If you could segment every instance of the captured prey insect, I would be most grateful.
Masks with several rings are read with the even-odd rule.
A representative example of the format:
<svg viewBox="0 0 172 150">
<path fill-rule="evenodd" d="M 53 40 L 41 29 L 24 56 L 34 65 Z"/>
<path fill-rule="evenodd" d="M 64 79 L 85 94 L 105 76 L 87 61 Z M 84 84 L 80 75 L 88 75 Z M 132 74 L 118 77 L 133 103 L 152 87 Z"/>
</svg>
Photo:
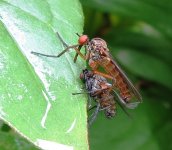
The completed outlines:
<svg viewBox="0 0 172 150">
<path fill-rule="evenodd" d="M 99 111 L 104 111 L 105 115 L 107 118 L 111 118 L 115 116 L 116 112 L 116 102 L 114 101 L 114 97 L 112 91 L 112 84 L 108 83 L 106 79 L 106 78 L 103 77 L 99 75 L 93 73 L 93 72 L 86 69 L 81 73 L 80 77 L 85 83 L 86 88 L 87 92 L 85 92 L 89 94 L 89 105 L 88 103 L 89 107 L 91 103 L 91 98 L 93 98 L 96 102 L 97 105 L 91 108 L 90 109 L 90 110 L 96 107 L 96 109 L 94 113 L 92 114 L 90 119 L 89 120 L 89 126 L 91 125 L 96 118 L 98 114 Z M 73 93 L 73 95 L 80 94 L 84 94 L 82 93 Z"/>
<path fill-rule="evenodd" d="M 89 39 L 87 35 L 83 35 L 79 36 L 78 43 L 78 44 L 70 46 L 67 45 L 63 40 L 59 34 L 60 33 L 56 33 L 61 41 L 66 48 L 66 49 L 61 52 L 60 54 L 56 55 L 48 55 L 40 53 L 34 52 L 32 52 L 33 54 L 45 56 L 50 57 L 59 57 L 72 48 L 78 53 L 75 56 L 74 61 L 75 63 L 79 54 L 84 60 L 88 60 L 88 63 L 94 73 L 104 77 L 112 80 L 113 82 L 113 89 L 114 89 L 119 92 L 121 99 L 120 97 L 121 103 L 122 103 L 128 107 L 133 108 L 137 106 L 142 100 L 141 96 L 130 80 L 128 78 L 123 71 L 112 57 L 110 54 L 109 50 L 106 43 L 103 39 L 99 38 L 94 38 L 90 40 Z M 85 47 L 86 52 L 87 53 L 83 55 L 80 51 L 83 46 Z M 107 73 L 103 73 L 97 70 L 99 66 L 103 68 L 106 72 Z"/>
</svg>

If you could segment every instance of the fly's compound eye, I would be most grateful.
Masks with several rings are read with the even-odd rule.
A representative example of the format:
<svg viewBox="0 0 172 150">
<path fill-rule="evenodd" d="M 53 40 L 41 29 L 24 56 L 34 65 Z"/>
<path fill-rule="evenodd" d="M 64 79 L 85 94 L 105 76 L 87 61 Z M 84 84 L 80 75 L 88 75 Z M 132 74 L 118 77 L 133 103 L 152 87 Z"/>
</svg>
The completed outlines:
<svg viewBox="0 0 172 150">
<path fill-rule="evenodd" d="M 81 45 L 83 45 L 87 43 L 88 41 L 88 36 L 87 35 L 83 35 L 79 37 L 78 43 Z"/>
</svg>

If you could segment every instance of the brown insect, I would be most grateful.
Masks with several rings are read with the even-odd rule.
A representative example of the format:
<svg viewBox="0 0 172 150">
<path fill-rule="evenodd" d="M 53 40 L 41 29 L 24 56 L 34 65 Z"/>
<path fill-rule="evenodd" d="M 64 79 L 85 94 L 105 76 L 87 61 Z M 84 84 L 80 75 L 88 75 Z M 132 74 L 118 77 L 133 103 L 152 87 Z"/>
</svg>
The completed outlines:
<svg viewBox="0 0 172 150">
<path fill-rule="evenodd" d="M 90 109 L 88 110 L 92 110 L 93 108 L 97 108 L 96 109 L 88 121 L 89 125 L 90 126 L 95 120 L 97 116 L 100 111 L 104 111 L 105 116 L 109 119 L 115 117 L 116 113 L 116 101 L 118 104 L 126 114 L 127 116 L 131 118 L 131 117 L 121 103 L 121 97 L 115 92 L 113 92 L 112 88 L 112 84 L 108 83 L 108 81 L 104 77 L 94 73 L 93 71 L 90 71 L 86 69 L 80 74 L 80 78 L 85 82 L 85 87 L 87 91 L 88 92 L 78 93 L 72 93 L 73 95 L 82 94 L 88 93 L 89 97 L 89 101 L 88 105 Z M 92 98 L 96 103 L 96 106 L 91 107 L 91 102 Z"/>
<path fill-rule="evenodd" d="M 103 77 L 99 75 L 93 73 L 93 72 L 86 69 L 81 73 L 80 77 L 85 83 L 86 88 L 87 92 L 85 92 L 89 94 L 89 107 L 91 103 L 91 98 L 93 98 L 96 102 L 97 105 L 91 108 L 90 109 L 90 110 L 96 107 L 96 109 L 94 113 L 92 114 L 90 119 L 89 120 L 89 125 L 91 125 L 96 118 L 98 114 L 98 112 L 103 111 L 104 111 L 105 115 L 107 118 L 111 118 L 115 116 L 116 112 L 116 102 L 114 101 L 114 97 L 112 92 L 112 84 L 108 83 L 106 79 Z M 73 95 L 79 94 L 83 94 L 81 93 L 73 93 Z"/>
<path fill-rule="evenodd" d="M 135 107 L 138 103 L 142 102 L 142 98 L 141 96 L 130 80 L 129 80 L 125 74 L 114 59 L 112 57 L 109 52 L 109 50 L 106 43 L 103 39 L 99 38 L 94 38 L 90 40 L 89 39 L 87 35 L 83 35 L 79 36 L 78 43 L 78 44 L 70 46 L 67 45 L 63 40 L 59 34 L 57 32 L 57 34 L 59 38 L 62 42 L 66 49 L 61 52 L 60 54 L 56 55 L 48 55 L 40 53 L 34 52 L 32 52 L 33 54 L 45 56 L 50 57 L 59 57 L 66 52 L 71 48 L 74 48 L 77 53 L 74 59 L 75 63 L 79 54 L 84 60 L 88 60 L 88 63 L 94 73 L 104 77 L 112 80 L 113 82 L 113 88 L 120 93 L 120 99 L 123 104 L 130 108 L 135 108 Z M 84 56 L 80 51 L 83 46 L 85 47 L 86 53 Z M 106 72 L 106 74 L 99 71 L 98 70 L 99 65 L 102 69 L 103 67 Z"/>
</svg>

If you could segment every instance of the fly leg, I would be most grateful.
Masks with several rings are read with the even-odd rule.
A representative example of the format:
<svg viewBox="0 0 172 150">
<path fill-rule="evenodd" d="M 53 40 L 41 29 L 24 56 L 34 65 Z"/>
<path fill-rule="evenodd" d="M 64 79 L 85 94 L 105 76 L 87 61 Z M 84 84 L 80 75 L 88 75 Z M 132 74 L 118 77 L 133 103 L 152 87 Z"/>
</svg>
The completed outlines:
<svg viewBox="0 0 172 150">
<path fill-rule="evenodd" d="M 94 122 L 97 117 L 100 107 L 100 104 L 98 103 L 95 111 L 91 116 L 91 117 L 88 122 L 89 128 L 93 122 Z"/>
<path fill-rule="evenodd" d="M 69 46 L 67 48 L 57 55 L 57 57 L 59 57 L 69 50 L 71 48 L 75 49 L 75 50 L 78 54 L 79 56 L 85 60 L 86 60 L 86 56 L 83 55 L 80 51 L 80 50 L 82 46 L 78 44 L 77 45 Z"/>
<path fill-rule="evenodd" d="M 58 32 L 56 32 L 57 35 L 59 39 L 62 43 L 64 47 L 70 47 L 68 45 L 62 38 Z"/>
<path fill-rule="evenodd" d="M 57 55 L 50 55 L 36 52 L 32 51 L 31 53 L 35 55 L 42 56 L 50 57 L 57 58 L 59 57 L 69 50 L 69 49 L 74 48 L 79 55 L 85 60 L 86 60 L 86 57 L 79 51 L 77 47 L 80 46 L 78 44 L 76 45 L 68 46 L 67 48 Z"/>
<path fill-rule="evenodd" d="M 94 70 L 93 73 L 104 77 L 108 79 L 109 79 L 113 80 L 114 78 L 112 76 L 105 73 L 100 72 L 96 70 Z"/>
<path fill-rule="evenodd" d="M 79 55 L 77 51 L 74 58 L 74 63 L 76 63 L 78 55 Z M 82 46 L 80 45 L 78 48 L 79 53 L 80 51 Z"/>
<path fill-rule="evenodd" d="M 45 54 L 37 52 L 31 51 L 31 55 L 32 54 L 39 56 L 52 57 L 56 58 L 59 56 L 57 55 L 53 55 Z M 67 51 L 69 48 L 69 46 L 64 42 L 62 38 L 59 34 L 58 32 L 56 33 L 60 40 L 64 46 L 64 47 L 68 48 L 64 50 Z M 72 46 L 71 48 L 73 48 Z"/>
<path fill-rule="evenodd" d="M 99 109 L 99 111 L 102 111 L 107 109 L 111 107 L 111 105 L 109 105 L 103 108 Z"/>
<path fill-rule="evenodd" d="M 87 61 L 90 56 L 90 52 L 87 51 L 87 47 L 85 46 L 84 45 L 85 49 L 85 61 L 86 59 Z M 79 55 L 77 52 L 74 58 L 74 63 L 76 63 L 78 55 Z M 82 47 L 81 44 L 78 48 L 79 52 L 80 51 Z"/>
<path fill-rule="evenodd" d="M 96 105 L 92 107 L 87 110 L 90 111 L 98 106 L 96 106 Z"/>
<path fill-rule="evenodd" d="M 92 72 L 94 72 L 94 73 L 104 77 L 108 79 L 111 79 L 112 81 L 112 86 L 109 91 L 111 91 L 115 86 L 116 88 L 116 81 L 114 77 L 108 74 L 100 72 L 96 70 Z"/>
<path fill-rule="evenodd" d="M 91 104 L 92 100 L 89 94 L 88 95 L 88 105 L 87 105 L 90 112 L 91 107 L 90 109 L 91 105 L 92 107 L 92 102 Z"/>
<path fill-rule="evenodd" d="M 92 102 L 92 100 L 90 96 L 90 92 L 79 92 L 77 93 L 72 93 L 72 95 L 84 94 L 88 94 L 88 104 L 87 107 L 88 105 L 88 110 L 92 105 L 91 100 Z"/>
<path fill-rule="evenodd" d="M 86 58 L 80 51 L 82 47 L 82 45 L 76 44 L 78 45 L 73 45 L 75 46 L 71 48 L 74 48 L 77 54 L 75 55 L 74 60 L 74 64 L 76 61 L 79 54 L 85 61 L 86 59 Z M 58 32 L 57 31 L 57 35 L 62 43 L 64 47 L 69 48 L 67 47 L 71 47 L 67 45 L 67 44 L 62 38 Z M 58 53 L 58 57 L 59 57 L 67 51 L 69 50 L 63 50 L 59 55 Z M 79 34 L 78 33 L 78 35 L 79 35 Z"/>
<path fill-rule="evenodd" d="M 74 62 L 75 64 L 78 56 L 78 53 L 76 53 L 74 58 Z M 76 35 L 77 33 L 78 37 L 82 36 L 81 35 L 80 36 L 77 32 Z M 79 49 L 78 47 L 79 51 L 81 50 Z"/>
<path fill-rule="evenodd" d="M 79 55 L 85 60 L 86 60 L 86 58 L 80 51 L 80 50 L 82 46 L 78 44 L 70 46 L 69 46 L 65 43 L 57 31 L 57 35 L 62 43 L 64 47 L 66 47 L 62 52 L 57 55 L 53 55 L 45 54 L 37 52 L 32 51 L 31 53 L 35 55 L 42 56 L 51 57 L 55 58 L 59 57 L 65 53 L 66 52 L 70 50 L 68 49 L 74 48 L 72 49 L 76 49 L 75 50 L 78 54 Z"/>
<path fill-rule="evenodd" d="M 97 70 L 99 66 L 101 66 L 99 63 L 91 59 L 89 59 L 89 65 L 93 71 L 93 74 L 96 74 L 101 76 L 105 78 L 113 80 L 114 78 L 110 75 L 106 73 L 103 73 Z"/>
<path fill-rule="evenodd" d="M 32 54 L 40 56 L 51 57 L 55 58 L 59 57 L 66 52 L 71 48 L 75 48 L 79 45 L 72 45 L 74 46 L 69 46 L 59 54 L 57 55 L 50 55 L 37 52 L 31 51 L 31 55 Z"/>
</svg>

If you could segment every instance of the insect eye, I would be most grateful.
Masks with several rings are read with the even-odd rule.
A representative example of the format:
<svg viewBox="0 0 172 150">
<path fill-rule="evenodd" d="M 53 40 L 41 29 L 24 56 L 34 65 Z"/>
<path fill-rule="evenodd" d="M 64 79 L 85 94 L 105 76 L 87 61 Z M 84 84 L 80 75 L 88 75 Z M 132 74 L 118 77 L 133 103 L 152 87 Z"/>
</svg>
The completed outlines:
<svg viewBox="0 0 172 150">
<path fill-rule="evenodd" d="M 81 45 L 83 45 L 87 43 L 88 41 L 88 36 L 87 35 L 83 35 L 79 37 L 78 43 Z"/>
</svg>

